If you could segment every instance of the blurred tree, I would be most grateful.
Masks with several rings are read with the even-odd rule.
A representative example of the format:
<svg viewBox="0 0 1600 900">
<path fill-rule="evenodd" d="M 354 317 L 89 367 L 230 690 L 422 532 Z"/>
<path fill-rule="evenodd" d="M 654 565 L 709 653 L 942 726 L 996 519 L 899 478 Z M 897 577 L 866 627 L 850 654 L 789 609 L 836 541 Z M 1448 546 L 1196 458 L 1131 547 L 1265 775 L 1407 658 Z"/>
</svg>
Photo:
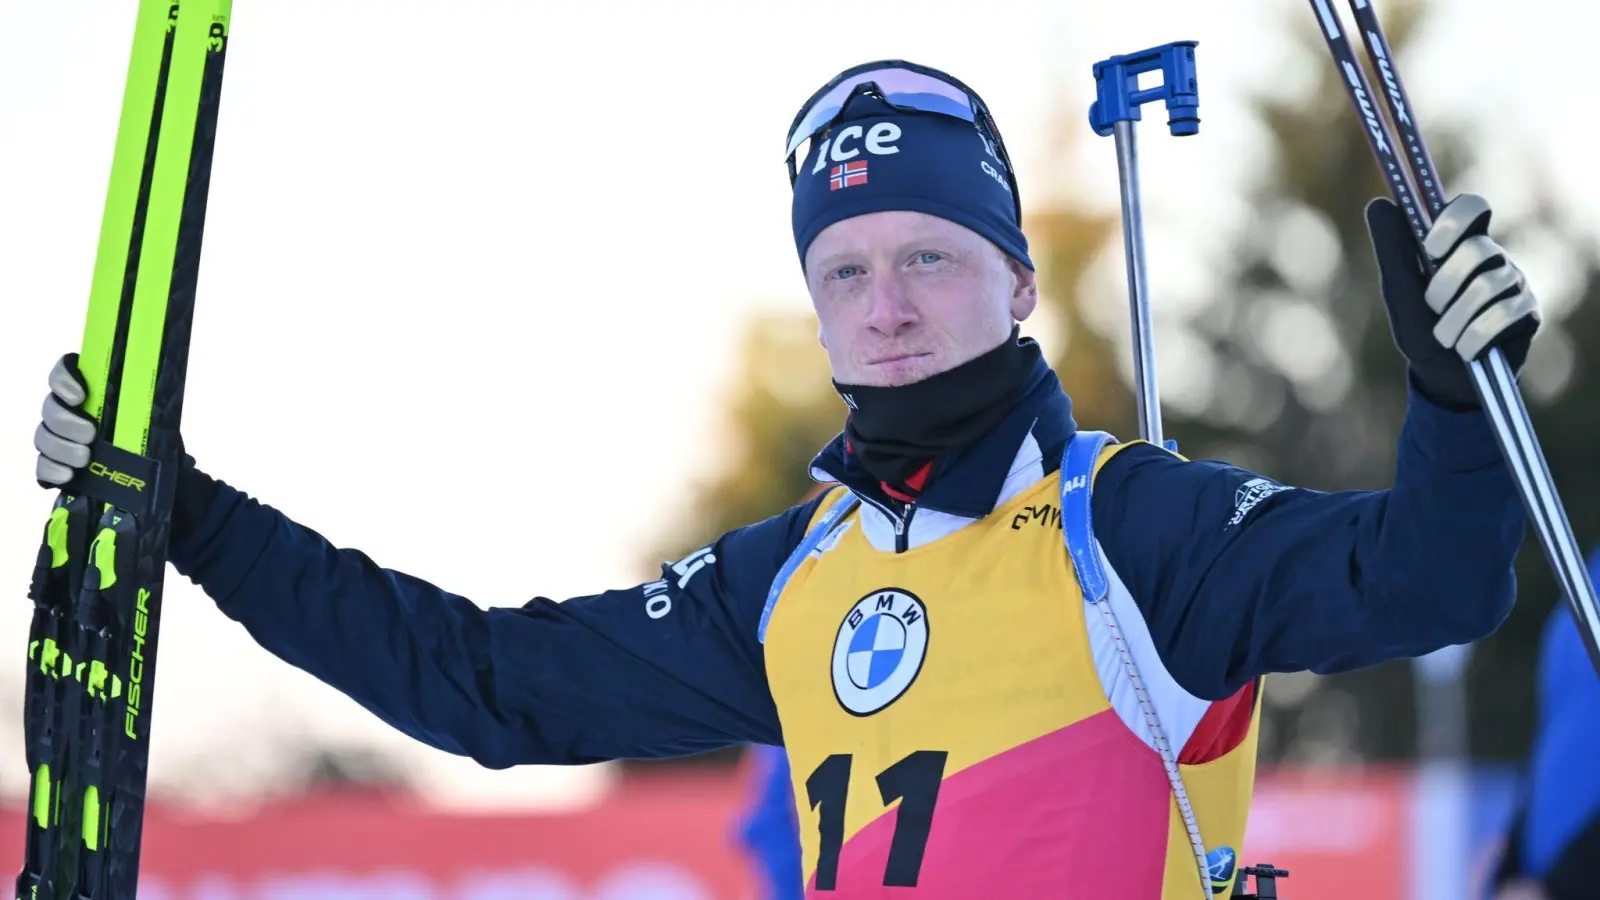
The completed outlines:
<svg viewBox="0 0 1600 900">
<path fill-rule="evenodd" d="M 340 793 L 347 794 L 359 792 L 372 794 L 397 795 L 412 792 L 413 786 L 403 764 L 384 753 L 360 746 L 339 746 L 319 743 L 302 748 L 297 755 L 292 774 L 279 789 L 306 794 Z"/>
</svg>

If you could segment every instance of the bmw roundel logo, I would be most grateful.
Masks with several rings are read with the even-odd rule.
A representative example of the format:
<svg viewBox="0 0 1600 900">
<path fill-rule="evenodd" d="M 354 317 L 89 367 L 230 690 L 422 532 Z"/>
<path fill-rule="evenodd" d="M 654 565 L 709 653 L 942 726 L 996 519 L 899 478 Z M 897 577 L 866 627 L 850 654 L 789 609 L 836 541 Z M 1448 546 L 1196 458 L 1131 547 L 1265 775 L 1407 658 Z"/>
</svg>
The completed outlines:
<svg viewBox="0 0 1600 900">
<path fill-rule="evenodd" d="M 911 685 L 920 671 L 927 648 L 929 630 L 925 606 L 915 595 L 898 588 L 883 588 L 869 593 L 854 604 L 839 627 L 832 658 L 832 678 L 835 694 L 842 707 L 853 715 L 866 716 L 878 712 L 899 698 Z"/>
</svg>

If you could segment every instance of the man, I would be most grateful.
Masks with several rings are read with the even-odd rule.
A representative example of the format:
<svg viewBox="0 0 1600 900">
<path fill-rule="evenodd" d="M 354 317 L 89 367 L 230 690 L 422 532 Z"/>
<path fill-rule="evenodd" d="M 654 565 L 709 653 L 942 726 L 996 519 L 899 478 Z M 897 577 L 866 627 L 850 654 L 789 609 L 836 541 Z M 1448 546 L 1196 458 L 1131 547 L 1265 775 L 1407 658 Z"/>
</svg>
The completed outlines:
<svg viewBox="0 0 1600 900">
<path fill-rule="evenodd" d="M 596 595 L 490 610 L 345 548 L 191 466 L 181 474 L 170 559 L 268 650 L 346 694 L 409 736 L 492 767 L 691 754 L 744 741 L 785 746 L 793 772 L 808 893 L 820 897 L 1060 897 L 1079 890 L 1150 900 L 1227 893 L 1253 782 L 1259 684 L 1269 671 L 1339 672 L 1485 637 L 1509 612 L 1523 513 L 1462 360 L 1498 346 L 1520 368 L 1537 324 L 1538 305 L 1502 249 L 1485 235 L 1490 210 L 1478 196 L 1457 197 L 1430 232 L 1424 249 L 1443 265 L 1430 281 L 1400 209 L 1376 200 L 1367 213 L 1397 345 L 1408 360 L 1410 401 L 1391 490 L 1326 494 L 1292 488 L 1220 463 L 1187 461 L 1155 445 L 1078 431 L 1058 378 L 1016 327 L 1039 301 L 1011 168 L 994 122 L 977 96 L 946 73 L 894 61 L 849 69 L 816 93 L 796 117 L 789 142 L 796 246 L 848 424 L 813 462 L 814 478 L 841 484 L 818 499 L 728 534 L 663 569 L 660 580 Z M 83 395 L 67 365 L 56 366 L 38 440 L 40 482 L 61 485 L 86 458 L 92 427 L 73 410 Z M 487 442 L 473 447 L 482 463 L 498 459 Z"/>
<path fill-rule="evenodd" d="M 1539 718 L 1521 803 L 1505 843 L 1502 860 L 1495 877 L 1495 900 L 1579 900 L 1595 896 L 1600 880 L 1600 767 L 1595 766 L 1597 748 L 1600 744 L 1600 683 L 1574 618 L 1564 604 L 1558 603 L 1547 620 L 1541 647 L 1539 677 Z M 1598 547 L 1588 560 L 1592 580 L 1600 583 L 1600 551 Z"/>
</svg>

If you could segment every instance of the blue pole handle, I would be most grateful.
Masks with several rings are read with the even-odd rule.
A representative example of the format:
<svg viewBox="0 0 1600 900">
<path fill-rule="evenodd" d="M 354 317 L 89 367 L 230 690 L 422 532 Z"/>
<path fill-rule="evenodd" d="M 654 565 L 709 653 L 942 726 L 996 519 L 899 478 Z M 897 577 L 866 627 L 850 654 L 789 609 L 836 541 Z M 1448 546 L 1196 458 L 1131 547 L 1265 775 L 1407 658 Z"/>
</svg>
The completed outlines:
<svg viewBox="0 0 1600 900">
<path fill-rule="evenodd" d="M 1198 41 L 1178 41 L 1131 54 L 1115 56 L 1097 63 L 1093 66 L 1098 98 L 1091 104 L 1089 115 L 1091 126 L 1097 135 L 1110 136 L 1115 122 L 1141 120 L 1140 105 L 1157 100 L 1164 100 L 1168 111 L 1170 134 L 1177 136 L 1195 135 L 1199 130 L 1198 99 L 1194 54 Z M 1138 75 L 1159 70 L 1163 75 L 1161 86 L 1139 90 Z"/>
</svg>

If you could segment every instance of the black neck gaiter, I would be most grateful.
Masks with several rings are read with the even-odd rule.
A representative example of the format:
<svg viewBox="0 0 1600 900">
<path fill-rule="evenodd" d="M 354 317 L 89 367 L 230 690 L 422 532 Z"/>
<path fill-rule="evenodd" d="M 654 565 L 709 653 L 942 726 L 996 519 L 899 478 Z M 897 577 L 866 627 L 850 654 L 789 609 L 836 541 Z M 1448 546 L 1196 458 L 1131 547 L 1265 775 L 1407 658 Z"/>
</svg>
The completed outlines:
<svg viewBox="0 0 1600 900">
<path fill-rule="evenodd" d="M 908 385 L 891 387 L 833 384 L 852 409 L 844 429 L 853 455 L 876 480 L 907 494 L 918 493 L 906 481 L 930 461 L 973 444 L 1002 421 L 1021 398 L 1043 354 L 1033 339 L 1019 340 L 1019 330 L 1014 328 L 1011 336 L 994 349 L 952 369 Z"/>
</svg>

